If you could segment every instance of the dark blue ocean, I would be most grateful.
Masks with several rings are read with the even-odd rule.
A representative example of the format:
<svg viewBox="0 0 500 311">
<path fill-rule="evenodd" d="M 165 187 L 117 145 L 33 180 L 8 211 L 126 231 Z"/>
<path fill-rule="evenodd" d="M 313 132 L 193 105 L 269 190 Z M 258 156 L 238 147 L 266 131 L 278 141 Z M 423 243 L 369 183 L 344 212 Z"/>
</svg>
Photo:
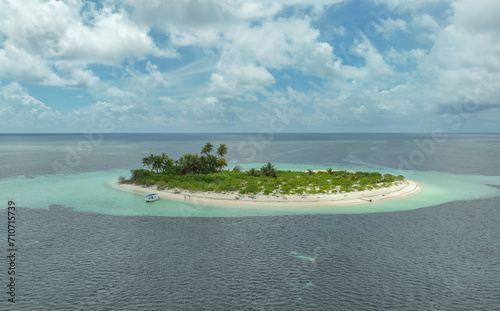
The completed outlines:
<svg viewBox="0 0 500 311">
<path fill-rule="evenodd" d="M 103 135 L 63 134 L 0 135 L 0 214 L 2 219 L 0 253 L 3 258 L 0 273 L 4 289 L 0 293 L 0 310 L 499 310 L 500 303 L 500 134 L 448 134 L 439 137 L 423 134 L 110 134 Z M 141 157 L 164 152 L 174 159 L 186 153 L 198 153 L 207 140 L 216 146 L 224 142 L 230 148 L 227 157 L 230 167 L 257 168 L 269 161 L 281 169 L 342 169 L 378 171 L 404 175 L 422 184 L 422 192 L 409 198 L 364 206 L 279 209 L 217 207 L 165 200 L 146 206 L 141 195 L 118 189 L 115 184 L 119 176 L 126 176 L 130 169 L 141 168 Z M 9 200 L 16 203 L 16 266 L 15 304 L 7 301 L 9 277 L 7 207 Z"/>
</svg>

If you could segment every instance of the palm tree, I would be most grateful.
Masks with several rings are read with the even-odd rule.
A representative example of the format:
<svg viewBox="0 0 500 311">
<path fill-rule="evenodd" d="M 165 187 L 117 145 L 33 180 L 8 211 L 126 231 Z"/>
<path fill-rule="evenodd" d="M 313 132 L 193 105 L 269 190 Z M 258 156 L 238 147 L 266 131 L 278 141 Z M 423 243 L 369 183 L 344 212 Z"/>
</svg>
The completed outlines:
<svg viewBox="0 0 500 311">
<path fill-rule="evenodd" d="M 219 170 L 220 171 L 221 171 L 223 167 L 227 166 L 227 163 L 225 159 L 224 158 L 220 158 L 217 162 L 217 167 Z"/>
<path fill-rule="evenodd" d="M 197 154 L 194 155 L 188 159 L 188 165 L 190 169 L 190 172 L 194 174 L 200 174 L 203 168 L 203 159 Z"/>
<path fill-rule="evenodd" d="M 225 144 L 220 144 L 220 145 L 217 150 L 217 155 L 222 159 L 226 154 L 228 149 Z"/>
<path fill-rule="evenodd" d="M 202 149 L 201 153 L 207 155 L 208 155 L 212 152 L 213 148 L 213 145 L 209 142 L 208 141 Z"/>
<path fill-rule="evenodd" d="M 213 155 L 208 155 L 206 156 L 201 156 L 200 159 L 200 172 L 203 174 L 211 173 L 216 172 L 218 165 L 218 161 L 221 159 L 217 159 L 217 157 Z"/>
<path fill-rule="evenodd" d="M 307 169 L 307 170 L 309 174 L 309 176 L 312 176 L 313 172 L 311 169 Z"/>
<path fill-rule="evenodd" d="M 259 175 L 259 172 L 254 168 L 252 168 L 246 172 L 249 176 L 256 177 L 260 176 Z"/>
<path fill-rule="evenodd" d="M 276 171 L 273 165 L 269 162 L 261 168 L 261 172 L 263 176 L 264 175 L 270 177 L 277 177 Z"/>
<path fill-rule="evenodd" d="M 327 171 L 328 174 L 333 174 L 333 172 L 332 168 L 328 168 Z"/>
<path fill-rule="evenodd" d="M 191 154 L 186 154 L 182 156 L 177 160 L 176 159 L 176 164 L 178 165 L 180 169 L 179 171 L 179 175 L 182 175 L 187 174 L 192 172 L 193 164 L 193 160 L 191 160 L 195 157 Z"/>
<path fill-rule="evenodd" d="M 148 157 L 144 157 L 142 160 L 142 162 L 143 166 L 147 166 L 151 171 L 152 169 L 152 167 L 154 159 L 154 155 L 152 154 Z"/>
<path fill-rule="evenodd" d="M 228 150 L 225 144 L 220 144 L 220 145 L 217 150 L 217 154 L 219 157 L 216 166 L 219 170 L 219 172 L 221 171 L 223 167 L 227 166 L 227 163 L 224 157 Z"/>
<path fill-rule="evenodd" d="M 169 157 L 164 153 L 163 152 L 161 157 L 162 161 L 162 166 L 161 168 L 163 172 L 167 171 L 168 169 L 169 173 L 172 169 L 174 164 L 174 160 Z"/>
<path fill-rule="evenodd" d="M 159 170 L 163 167 L 163 160 L 162 156 L 154 156 L 153 158 L 152 165 L 152 169 L 154 169 L 158 174 Z"/>
</svg>

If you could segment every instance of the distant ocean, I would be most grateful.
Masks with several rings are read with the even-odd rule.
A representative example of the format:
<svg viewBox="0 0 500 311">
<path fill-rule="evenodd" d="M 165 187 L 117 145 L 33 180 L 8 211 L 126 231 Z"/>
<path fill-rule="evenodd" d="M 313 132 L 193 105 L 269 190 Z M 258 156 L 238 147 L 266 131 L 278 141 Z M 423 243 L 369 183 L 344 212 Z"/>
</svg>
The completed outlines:
<svg viewBox="0 0 500 311">
<path fill-rule="evenodd" d="M 6 289 L 0 292 L 0 310 L 498 310 L 500 297 L 500 134 L 448 134 L 444 137 L 420 134 L 266 134 L 0 134 L 0 204 L 4 227 L 0 226 L 0 235 L 5 238 L 0 255 L 7 257 L 7 207 L 9 200 L 16 203 L 16 304 L 9 303 Z M 187 153 L 198 153 L 206 142 L 227 145 L 229 167 L 258 168 L 268 161 L 285 170 L 336 169 L 375 171 L 403 175 L 422 184 L 423 191 L 414 197 L 359 206 L 323 208 L 228 208 L 165 200 L 146 205 L 143 196 L 115 188 L 118 176 L 129 176 L 131 169 L 142 168 L 141 159 L 147 155 L 165 153 L 173 159 Z M 0 279 L 8 285 L 8 260 L 2 260 Z"/>
</svg>

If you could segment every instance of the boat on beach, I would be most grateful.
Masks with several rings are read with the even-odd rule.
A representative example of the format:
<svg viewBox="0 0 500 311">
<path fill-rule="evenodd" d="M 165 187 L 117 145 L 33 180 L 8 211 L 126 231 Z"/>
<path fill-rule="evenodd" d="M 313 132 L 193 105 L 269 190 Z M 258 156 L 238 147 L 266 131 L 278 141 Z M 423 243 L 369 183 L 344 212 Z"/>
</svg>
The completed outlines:
<svg viewBox="0 0 500 311">
<path fill-rule="evenodd" d="M 159 200 L 161 198 L 155 193 L 151 194 L 149 194 L 145 200 L 147 202 L 151 202 Z"/>
</svg>

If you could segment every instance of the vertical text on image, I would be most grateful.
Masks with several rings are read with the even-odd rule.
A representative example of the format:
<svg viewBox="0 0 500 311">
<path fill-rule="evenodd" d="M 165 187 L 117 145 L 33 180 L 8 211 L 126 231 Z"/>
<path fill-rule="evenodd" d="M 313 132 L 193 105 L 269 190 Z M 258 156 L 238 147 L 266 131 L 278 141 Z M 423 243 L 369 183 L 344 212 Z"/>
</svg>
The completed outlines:
<svg viewBox="0 0 500 311">
<path fill-rule="evenodd" d="M 7 210 L 7 244 L 8 242 L 7 251 L 8 255 L 6 256 L 8 261 L 7 280 L 7 285 L 8 289 L 7 293 L 8 297 L 7 301 L 12 303 L 16 302 L 16 257 L 17 250 L 16 233 L 16 209 L 15 202 L 9 200 Z"/>
</svg>

